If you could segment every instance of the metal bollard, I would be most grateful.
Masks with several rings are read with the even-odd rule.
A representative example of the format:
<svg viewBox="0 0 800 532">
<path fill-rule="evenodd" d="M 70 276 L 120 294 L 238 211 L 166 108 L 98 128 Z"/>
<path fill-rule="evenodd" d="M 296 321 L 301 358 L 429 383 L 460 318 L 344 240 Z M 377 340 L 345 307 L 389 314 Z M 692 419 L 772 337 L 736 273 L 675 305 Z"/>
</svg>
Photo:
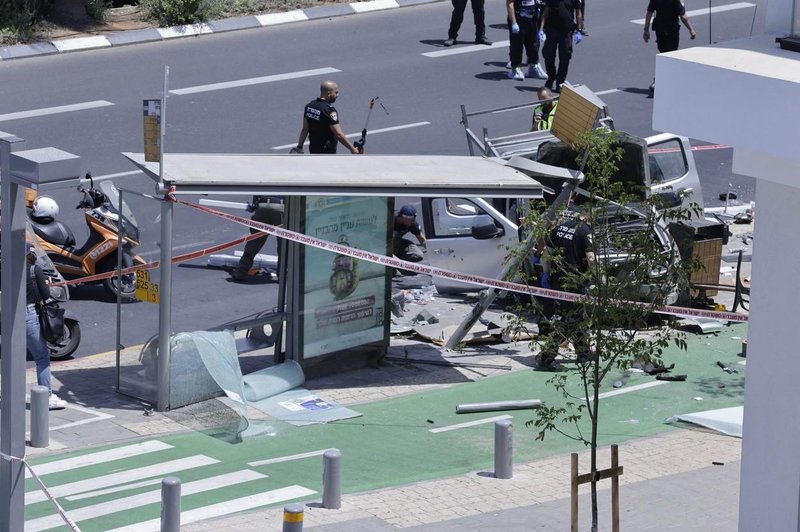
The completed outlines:
<svg viewBox="0 0 800 532">
<path fill-rule="evenodd" d="M 160 532 L 180 532 L 181 502 L 181 480 L 177 477 L 167 477 L 162 480 L 161 489 L 161 499 L 162 503 Z"/>
<path fill-rule="evenodd" d="M 295 503 L 284 506 L 284 512 L 282 532 L 302 532 L 304 516 L 304 508 L 302 504 Z"/>
<path fill-rule="evenodd" d="M 513 422 L 509 419 L 495 421 L 495 477 L 501 479 L 509 479 L 513 477 Z"/>
<path fill-rule="evenodd" d="M 324 467 L 323 474 L 323 497 L 322 506 L 327 509 L 337 509 L 341 508 L 341 452 L 336 449 L 326 450 L 323 456 L 323 463 Z"/>
<path fill-rule="evenodd" d="M 49 398 L 50 392 L 48 387 L 38 385 L 31 388 L 30 399 L 30 421 L 31 425 L 30 438 L 30 443 L 31 447 L 42 448 L 48 447 L 49 443 Z"/>
</svg>

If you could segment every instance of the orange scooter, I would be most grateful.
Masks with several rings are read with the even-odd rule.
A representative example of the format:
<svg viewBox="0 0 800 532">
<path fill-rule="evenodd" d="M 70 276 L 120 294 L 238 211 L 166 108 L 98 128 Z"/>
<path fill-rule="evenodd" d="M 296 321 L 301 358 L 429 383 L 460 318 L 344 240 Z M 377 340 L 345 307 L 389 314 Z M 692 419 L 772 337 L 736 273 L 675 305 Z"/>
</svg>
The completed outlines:
<svg viewBox="0 0 800 532">
<path fill-rule="evenodd" d="M 67 225 L 55 219 L 58 214 L 58 205 L 52 198 L 45 196 L 36 197 L 28 214 L 31 225 L 42 247 L 58 271 L 67 279 L 77 279 L 117 270 L 118 263 L 118 248 L 122 246 L 122 268 L 144 263 L 143 259 L 133 253 L 133 248 L 139 245 L 139 231 L 132 216 L 121 213 L 110 197 L 118 197 L 116 189 L 109 181 L 99 185 L 110 193 L 95 189 L 91 174 L 86 174 L 90 184 L 89 189 L 79 188 L 84 197 L 75 208 L 85 209 L 85 220 L 89 229 L 89 237 L 81 247 L 77 247 L 73 232 Z M 124 303 L 135 300 L 135 274 L 119 275 L 89 283 L 102 282 L 104 288 L 115 300 L 119 295 Z"/>
</svg>

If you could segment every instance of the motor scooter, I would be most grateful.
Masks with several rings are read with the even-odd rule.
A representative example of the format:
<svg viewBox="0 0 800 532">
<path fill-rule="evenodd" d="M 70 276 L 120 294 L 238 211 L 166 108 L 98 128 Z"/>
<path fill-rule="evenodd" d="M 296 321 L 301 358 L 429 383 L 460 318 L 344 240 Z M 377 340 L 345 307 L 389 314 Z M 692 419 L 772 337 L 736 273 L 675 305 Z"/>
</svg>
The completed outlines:
<svg viewBox="0 0 800 532">
<path fill-rule="evenodd" d="M 52 218 L 37 218 L 29 211 L 30 222 L 39 242 L 58 271 L 67 279 L 78 279 L 116 270 L 118 265 L 118 247 L 122 247 L 122 268 L 145 263 L 143 259 L 133 253 L 133 248 L 139 245 L 140 234 L 132 215 L 127 208 L 120 214 L 118 207 L 119 192 L 110 181 L 104 181 L 99 185 L 102 190 L 96 189 L 91 174 L 85 174 L 89 184 L 89 189 L 79 186 L 78 191 L 83 193 L 83 198 L 77 205 L 76 209 L 85 209 L 85 220 L 89 230 L 89 237 L 81 247 L 77 247 L 73 231 L 65 224 Z M 106 292 L 115 299 L 119 296 L 124 303 L 135 300 L 135 274 L 120 275 L 116 275 L 93 283 L 101 282 Z"/>
</svg>

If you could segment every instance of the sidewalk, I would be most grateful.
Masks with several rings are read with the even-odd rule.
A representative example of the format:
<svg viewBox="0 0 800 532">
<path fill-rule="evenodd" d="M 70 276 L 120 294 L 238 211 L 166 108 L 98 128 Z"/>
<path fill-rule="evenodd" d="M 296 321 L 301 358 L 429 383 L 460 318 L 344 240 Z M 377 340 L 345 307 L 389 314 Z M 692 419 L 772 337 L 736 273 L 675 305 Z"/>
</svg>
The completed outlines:
<svg viewBox="0 0 800 532">
<path fill-rule="evenodd" d="M 513 480 L 494 479 L 490 470 L 475 470 L 467 473 L 358 493 L 345 493 L 340 511 L 320 508 L 321 492 L 305 502 L 305 528 L 323 531 L 375 531 L 408 528 L 415 530 L 566 530 L 569 525 L 569 455 L 563 453 L 541 459 L 515 462 Z M 735 530 L 737 521 L 739 464 L 742 440 L 699 430 L 665 428 L 662 434 L 635 438 L 634 425 L 621 425 L 620 434 L 631 437 L 620 444 L 620 464 L 626 469 L 621 479 L 622 526 L 627 530 Z M 206 430 L 219 424 L 220 412 L 229 410 L 224 399 L 214 399 L 166 413 L 151 412 L 150 406 L 114 392 L 115 353 L 108 353 L 53 364 L 54 387 L 69 403 L 66 410 L 50 412 L 50 448 L 27 450 L 34 464 L 55 459 L 51 455 L 137 441 L 144 438 Z M 406 397 L 530 369 L 534 359 L 527 342 L 475 344 L 458 353 L 444 353 L 430 342 L 393 337 L 389 355 L 395 359 L 444 360 L 472 363 L 476 366 L 450 367 L 414 363 L 377 369 L 367 368 L 307 381 L 305 387 L 340 405 L 365 405 L 392 398 Z M 281 530 L 283 504 L 185 525 L 182 530 L 209 531 L 226 527 L 238 530 Z M 698 352 L 691 355 L 717 357 L 722 341 L 729 352 L 732 340 L 724 335 L 699 337 L 693 344 Z M 458 320 L 471 307 L 471 301 L 443 296 L 438 299 Z M 600 495 L 601 530 L 610 529 L 608 481 L 602 482 Z M 581 530 L 587 527 L 589 512 L 588 485 L 581 486 Z M 723 267 L 730 248 L 740 247 L 741 235 L 734 235 L 723 251 Z M 520 422 L 515 428 L 515 439 L 533 436 Z M 715 301 L 731 306 L 733 294 L 720 292 Z M 588 450 L 580 454 L 581 473 L 589 469 Z M 601 468 L 609 466 L 606 446 L 598 454 Z M 752 225 L 731 227 L 742 234 L 752 232 Z M 734 396 L 742 390 L 730 385 L 725 392 Z M 27 371 L 28 384 L 35 382 L 35 371 Z M 749 277 L 749 264 L 741 275 Z"/>
</svg>

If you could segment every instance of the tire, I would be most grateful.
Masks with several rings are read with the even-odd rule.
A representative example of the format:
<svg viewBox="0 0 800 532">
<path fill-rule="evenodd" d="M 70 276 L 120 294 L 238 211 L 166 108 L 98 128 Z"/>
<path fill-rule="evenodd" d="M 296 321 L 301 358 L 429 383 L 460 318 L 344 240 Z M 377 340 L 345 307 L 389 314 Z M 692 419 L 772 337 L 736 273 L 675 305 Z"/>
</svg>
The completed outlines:
<svg viewBox="0 0 800 532">
<path fill-rule="evenodd" d="M 48 342 L 48 347 L 50 351 L 50 360 L 59 360 L 64 359 L 72 355 L 77 349 L 80 343 L 81 337 L 81 332 L 79 322 L 73 319 L 65 318 L 64 327 L 64 336 L 57 342 Z"/>
<path fill-rule="evenodd" d="M 127 303 L 135 301 L 135 291 L 136 283 L 135 274 L 122 275 L 121 283 L 116 275 L 107 279 L 103 279 L 103 286 L 107 293 L 115 300 L 120 292 L 122 302 Z M 123 253 L 122 262 L 122 269 L 133 266 L 133 258 L 127 253 Z M 105 263 L 103 271 L 116 271 L 116 260 Z"/>
</svg>

